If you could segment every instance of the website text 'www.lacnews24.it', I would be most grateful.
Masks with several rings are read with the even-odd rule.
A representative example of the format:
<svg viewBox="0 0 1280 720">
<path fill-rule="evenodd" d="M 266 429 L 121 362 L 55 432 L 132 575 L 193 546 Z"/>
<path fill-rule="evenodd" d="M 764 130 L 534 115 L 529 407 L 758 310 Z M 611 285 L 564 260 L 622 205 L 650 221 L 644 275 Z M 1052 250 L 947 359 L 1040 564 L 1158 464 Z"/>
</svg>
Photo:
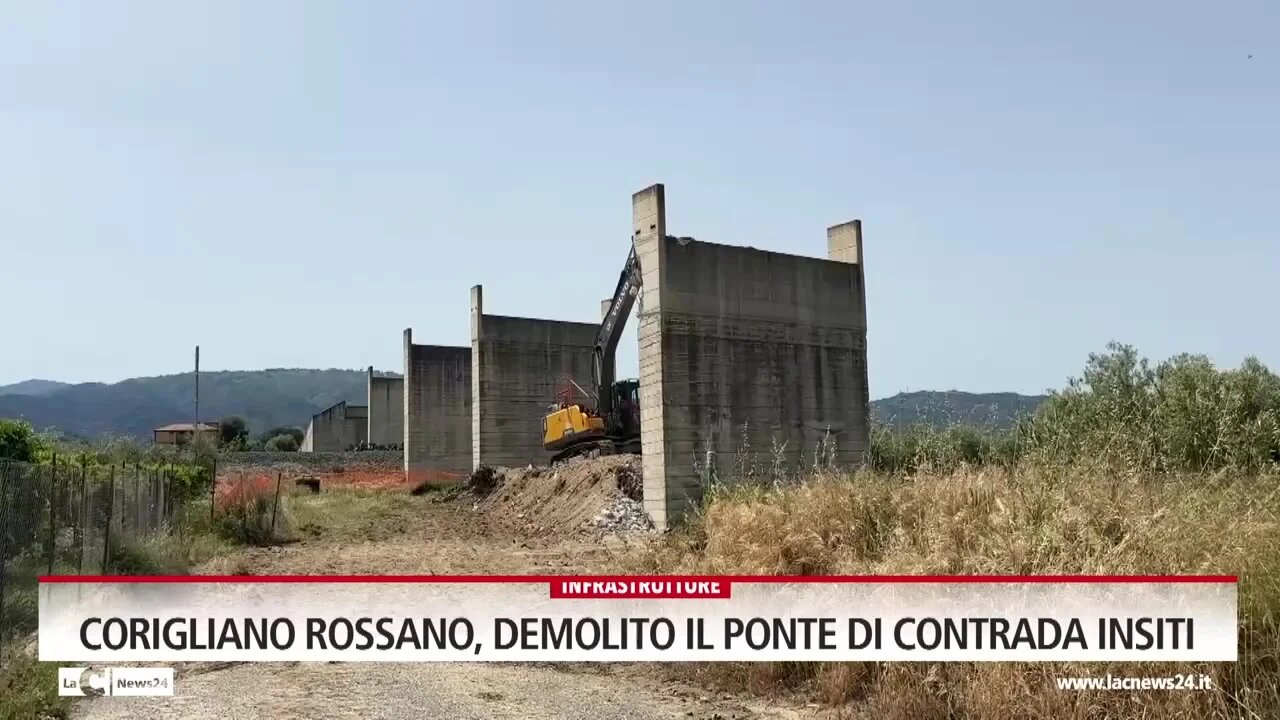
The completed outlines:
<svg viewBox="0 0 1280 720">
<path fill-rule="evenodd" d="M 1056 683 L 1059 690 L 1184 690 L 1211 690 L 1214 684 L 1208 675 L 1189 673 L 1155 677 L 1125 677 L 1108 674 L 1104 676 L 1086 677 L 1056 678 Z"/>
</svg>

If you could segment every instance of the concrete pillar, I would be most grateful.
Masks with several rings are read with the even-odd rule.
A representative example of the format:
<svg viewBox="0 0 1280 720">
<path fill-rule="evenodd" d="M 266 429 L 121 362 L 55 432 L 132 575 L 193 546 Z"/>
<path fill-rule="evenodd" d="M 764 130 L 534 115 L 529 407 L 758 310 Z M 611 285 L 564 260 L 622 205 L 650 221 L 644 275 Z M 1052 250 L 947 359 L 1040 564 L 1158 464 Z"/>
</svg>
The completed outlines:
<svg viewBox="0 0 1280 720">
<path fill-rule="evenodd" d="M 867 362 L 867 340 L 868 324 L 866 294 L 866 277 L 864 259 L 864 249 L 861 220 L 857 219 L 827 228 L 828 252 L 828 260 L 857 265 L 858 269 L 858 285 L 855 296 L 862 332 L 856 340 L 855 352 L 860 354 L 862 393 L 863 404 L 860 409 L 864 426 L 869 429 L 871 425 L 871 413 L 869 389 L 869 372 Z"/>
<path fill-rule="evenodd" d="M 827 228 L 828 250 L 828 259 L 836 261 L 859 265 L 863 265 L 862 237 L 861 220 L 853 220 Z"/>
<path fill-rule="evenodd" d="M 366 438 L 372 443 L 375 436 L 374 419 L 374 413 L 373 411 L 375 406 L 373 394 L 374 388 L 373 388 L 374 366 L 368 366 L 367 371 L 366 398 L 366 405 L 370 410 L 366 419 Z"/>
<path fill-rule="evenodd" d="M 664 185 L 656 184 L 633 195 L 632 239 L 639 259 L 642 277 L 640 304 L 643 309 L 638 324 L 643 490 L 645 508 L 659 530 L 678 523 L 680 517 L 700 499 L 688 497 L 683 488 L 692 472 L 668 466 L 667 460 L 669 435 L 664 407 L 661 278 L 665 263 L 663 244 L 666 230 Z"/>
<path fill-rule="evenodd" d="M 481 456 L 482 398 L 481 393 L 482 359 L 481 340 L 483 336 L 482 324 L 483 308 L 483 285 L 476 285 L 471 288 L 471 380 L 472 420 L 471 438 L 472 442 L 472 470 L 478 469 L 481 464 Z"/>
<path fill-rule="evenodd" d="M 406 328 L 403 332 L 403 376 L 404 380 L 402 418 L 402 461 L 406 479 L 408 479 L 410 471 L 410 457 L 409 453 L 411 424 L 411 399 L 415 397 L 412 367 L 412 328 Z"/>
</svg>

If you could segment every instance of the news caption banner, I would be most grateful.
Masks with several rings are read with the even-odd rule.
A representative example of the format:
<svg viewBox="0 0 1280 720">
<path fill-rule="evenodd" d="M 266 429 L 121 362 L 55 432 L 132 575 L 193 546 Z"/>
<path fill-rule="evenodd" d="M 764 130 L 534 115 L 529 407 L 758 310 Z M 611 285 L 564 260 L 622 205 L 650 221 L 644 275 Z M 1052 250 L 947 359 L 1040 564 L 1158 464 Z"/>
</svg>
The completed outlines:
<svg viewBox="0 0 1280 720">
<path fill-rule="evenodd" d="M 1228 576 L 882 576 L 762 577 L 440 576 L 52 576 L 40 578 L 39 660 L 87 662 L 270 661 L 486 662 L 501 661 L 1233 661 L 1237 659 L 1237 577 Z"/>
</svg>

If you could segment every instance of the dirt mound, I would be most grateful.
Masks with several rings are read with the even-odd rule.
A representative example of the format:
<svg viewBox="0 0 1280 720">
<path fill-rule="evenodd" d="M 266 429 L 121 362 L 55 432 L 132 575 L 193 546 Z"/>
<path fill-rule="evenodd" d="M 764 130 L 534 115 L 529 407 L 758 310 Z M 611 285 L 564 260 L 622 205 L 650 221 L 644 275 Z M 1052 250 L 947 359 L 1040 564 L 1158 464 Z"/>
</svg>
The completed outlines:
<svg viewBox="0 0 1280 720">
<path fill-rule="evenodd" d="M 642 482 L 640 458 L 633 454 L 572 461 L 563 465 L 520 469 L 502 468 L 493 469 L 485 484 L 494 483 L 491 491 L 479 498 L 475 506 L 492 521 L 536 536 L 557 535 L 588 532 L 610 532 L 619 533 L 651 531 L 654 525 L 643 509 L 641 500 Z"/>
</svg>

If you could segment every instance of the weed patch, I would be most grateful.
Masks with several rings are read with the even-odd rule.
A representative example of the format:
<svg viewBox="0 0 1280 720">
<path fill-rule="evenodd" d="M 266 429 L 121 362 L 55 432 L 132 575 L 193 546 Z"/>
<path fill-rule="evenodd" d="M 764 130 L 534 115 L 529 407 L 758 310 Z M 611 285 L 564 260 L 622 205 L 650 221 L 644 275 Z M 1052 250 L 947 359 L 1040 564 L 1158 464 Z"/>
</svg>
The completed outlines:
<svg viewBox="0 0 1280 720">
<path fill-rule="evenodd" d="M 287 495 L 278 491 L 278 479 L 263 475 L 224 481 L 217 486 L 214 498 L 214 529 L 223 539 L 240 544 L 262 546 L 278 544 L 289 540 L 292 521 Z"/>
<path fill-rule="evenodd" d="M 0 664 L 0 720 L 62 719 L 68 717 L 71 699 L 59 696 L 57 690 L 57 664 L 38 662 L 21 650 L 15 648 L 6 652 L 0 651 L 4 659 Z"/>
<path fill-rule="evenodd" d="M 1280 482 L 1275 477 L 1201 476 L 1121 480 L 1106 476 L 987 470 L 902 477 L 867 472 L 848 476 L 822 475 L 806 483 L 782 488 L 739 487 L 714 493 L 694 522 L 652 548 L 627 570 L 644 573 L 816 575 L 831 574 L 1230 574 L 1240 576 L 1240 662 L 1187 665 L 1163 663 L 794 663 L 708 664 L 697 669 L 707 683 L 760 693 L 799 688 L 832 704 L 856 703 L 859 714 L 884 718 L 987 717 L 1280 717 L 1280 546 Z M 1101 691 L 1068 693 L 1056 689 L 1055 678 L 1110 673 L 1124 677 L 1202 672 L 1212 676 L 1216 689 L 1209 692 L 1161 692 L 1136 695 Z"/>
</svg>

